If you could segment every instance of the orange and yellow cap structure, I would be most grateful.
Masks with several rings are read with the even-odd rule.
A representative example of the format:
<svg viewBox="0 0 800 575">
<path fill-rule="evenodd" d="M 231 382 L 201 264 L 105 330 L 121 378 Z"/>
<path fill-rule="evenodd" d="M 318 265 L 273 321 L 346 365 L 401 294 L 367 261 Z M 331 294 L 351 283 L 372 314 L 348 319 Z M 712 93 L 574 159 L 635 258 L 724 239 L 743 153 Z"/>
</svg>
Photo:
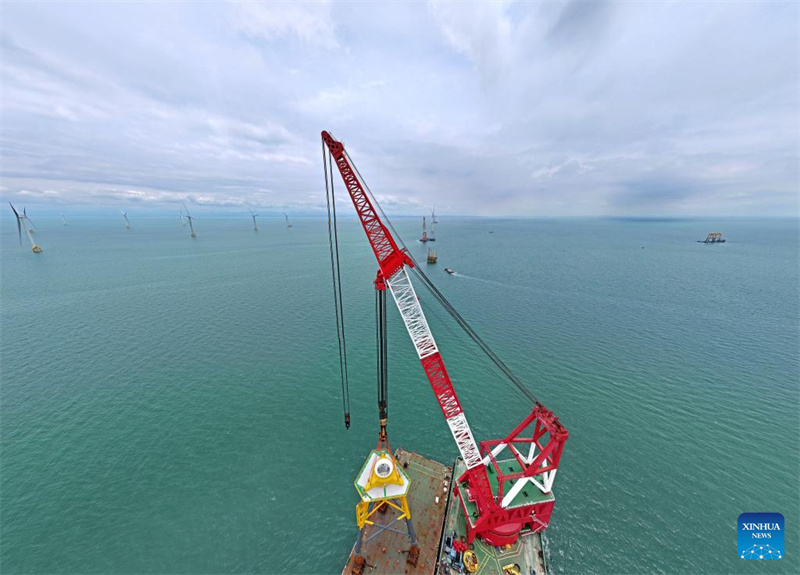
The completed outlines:
<svg viewBox="0 0 800 575">
<path fill-rule="evenodd" d="M 356 507 L 358 528 L 362 529 L 367 525 L 374 524 L 369 518 L 384 505 L 397 509 L 402 515 L 397 519 L 410 519 L 410 512 L 407 500 L 407 495 L 410 488 L 410 480 L 389 450 L 376 449 L 371 452 L 356 479 L 354 484 L 361 500 Z"/>
</svg>

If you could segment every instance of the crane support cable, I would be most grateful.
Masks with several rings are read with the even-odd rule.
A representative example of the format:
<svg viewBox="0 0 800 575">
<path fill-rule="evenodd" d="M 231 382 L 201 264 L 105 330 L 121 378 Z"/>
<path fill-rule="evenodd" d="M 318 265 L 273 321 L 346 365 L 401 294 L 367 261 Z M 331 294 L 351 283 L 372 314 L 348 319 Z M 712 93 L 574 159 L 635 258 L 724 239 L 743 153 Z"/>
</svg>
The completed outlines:
<svg viewBox="0 0 800 575">
<path fill-rule="evenodd" d="M 340 269 L 339 261 L 338 232 L 336 213 L 335 194 L 332 165 L 330 165 L 330 154 L 326 159 L 326 149 L 323 141 L 322 150 L 322 156 L 325 175 L 327 214 L 328 212 L 328 229 L 333 291 L 334 306 L 336 322 L 340 364 L 340 373 L 342 393 L 342 400 L 345 428 L 350 429 L 350 407 L 345 328 Z"/>
<path fill-rule="evenodd" d="M 523 395 L 533 403 L 540 403 L 536 397 L 473 329 L 438 289 L 428 277 L 411 257 L 415 264 L 414 271 L 423 284 L 456 322 L 490 359 L 506 376 Z"/>
<path fill-rule="evenodd" d="M 386 296 L 386 290 L 376 290 L 376 294 L 375 298 L 376 306 L 376 344 L 377 366 L 377 385 L 378 397 L 379 419 L 385 421 L 388 417 L 388 348 L 387 325 Z"/>
<path fill-rule="evenodd" d="M 382 219 L 389 227 L 395 239 L 402 247 L 403 251 L 407 254 L 414 264 L 413 270 L 422 283 L 440 304 L 464 331 L 488 357 L 507 378 L 513 384 L 515 388 L 534 404 L 540 403 L 536 397 L 476 332 L 439 290 L 421 269 L 418 263 L 410 252 L 400 236 L 376 199 L 346 150 L 344 152 L 374 206 L 380 212 Z"/>
</svg>

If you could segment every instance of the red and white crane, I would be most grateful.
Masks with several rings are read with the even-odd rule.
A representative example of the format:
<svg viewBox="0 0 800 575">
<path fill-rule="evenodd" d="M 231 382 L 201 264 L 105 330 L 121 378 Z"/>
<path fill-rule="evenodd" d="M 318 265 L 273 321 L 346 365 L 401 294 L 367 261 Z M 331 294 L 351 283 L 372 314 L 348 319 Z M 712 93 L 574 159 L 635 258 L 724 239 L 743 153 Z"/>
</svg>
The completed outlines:
<svg viewBox="0 0 800 575">
<path fill-rule="evenodd" d="M 539 531 L 547 527 L 554 502 L 551 492 L 555 476 L 568 433 L 555 416 L 528 392 L 534 403 L 530 414 L 503 439 L 477 443 L 474 437 L 411 281 L 409 271 L 416 266 L 408 251 L 400 248 L 376 209 L 377 205 L 341 143 L 323 130 L 323 153 L 326 147 L 340 173 L 378 263 L 375 286 L 379 293 L 388 290 L 395 302 L 440 407 L 467 469 L 457 480 L 457 489 L 467 522 L 468 542 L 479 536 L 496 546 L 512 543 L 525 531 Z M 477 342 L 515 383 L 520 383 L 479 337 Z M 478 337 L 459 315 L 456 319 L 474 339 Z M 532 497 L 525 488 L 531 487 L 539 492 Z M 443 297 L 432 284 L 427 284 L 434 294 Z M 349 426 L 349 412 L 345 420 Z M 497 459 L 505 453 L 506 459 Z"/>
</svg>

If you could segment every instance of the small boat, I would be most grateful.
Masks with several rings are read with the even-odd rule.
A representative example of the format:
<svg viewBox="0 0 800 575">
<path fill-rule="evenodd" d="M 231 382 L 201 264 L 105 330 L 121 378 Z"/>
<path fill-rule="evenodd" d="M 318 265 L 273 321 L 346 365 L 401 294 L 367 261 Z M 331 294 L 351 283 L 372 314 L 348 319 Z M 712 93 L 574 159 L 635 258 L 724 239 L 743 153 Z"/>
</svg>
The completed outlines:
<svg viewBox="0 0 800 575">
<path fill-rule="evenodd" d="M 444 271 L 451 275 L 452 275 L 456 272 L 454 270 L 448 267 L 444 268 Z"/>
</svg>

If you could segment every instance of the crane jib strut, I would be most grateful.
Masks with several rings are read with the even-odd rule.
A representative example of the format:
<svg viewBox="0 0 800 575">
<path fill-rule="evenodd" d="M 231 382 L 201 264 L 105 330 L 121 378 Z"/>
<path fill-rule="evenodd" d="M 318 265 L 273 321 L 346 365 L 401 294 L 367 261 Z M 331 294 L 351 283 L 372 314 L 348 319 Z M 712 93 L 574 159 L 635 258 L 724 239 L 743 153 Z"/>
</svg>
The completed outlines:
<svg viewBox="0 0 800 575">
<path fill-rule="evenodd" d="M 466 514 L 467 500 L 478 508 L 467 524 L 469 543 L 478 534 L 495 546 L 515 542 L 522 528 L 539 531 L 547 526 L 553 504 L 552 498 L 548 502 L 514 501 L 526 485 L 533 484 L 544 493 L 550 493 L 563 448 L 568 433 L 551 411 L 547 410 L 521 383 L 508 368 L 488 347 L 417 267 L 413 257 L 400 247 L 379 216 L 380 209 L 341 143 L 324 130 L 322 136 L 327 187 L 328 167 L 332 183 L 331 158 L 338 168 L 379 265 L 375 286 L 378 292 L 390 291 L 402 318 L 436 398 L 467 468 L 466 472 L 458 478 L 456 491 L 461 490 L 461 505 Z M 488 356 L 534 404 L 531 414 L 503 439 L 476 443 L 420 304 L 408 272 L 412 268 L 435 297 Z M 382 436 L 385 421 L 386 391 L 385 307 L 381 307 L 380 296 L 376 301 L 379 366 L 379 409 L 382 420 Z M 510 452 L 517 469 L 501 468 L 497 456 L 506 449 Z M 490 466 L 495 476 L 496 494 L 492 487 L 487 470 Z M 530 449 L 527 455 L 520 451 L 526 444 Z M 329 153 L 326 164 L 324 154 L 326 146 Z"/>
</svg>

